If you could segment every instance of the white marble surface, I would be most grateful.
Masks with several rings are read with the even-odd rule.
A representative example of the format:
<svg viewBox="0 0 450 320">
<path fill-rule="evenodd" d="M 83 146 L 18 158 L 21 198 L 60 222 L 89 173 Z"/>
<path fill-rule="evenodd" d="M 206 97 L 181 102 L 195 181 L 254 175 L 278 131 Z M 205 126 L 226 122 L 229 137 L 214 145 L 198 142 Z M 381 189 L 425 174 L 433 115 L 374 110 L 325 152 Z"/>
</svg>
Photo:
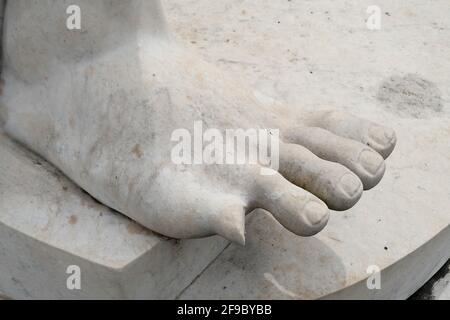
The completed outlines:
<svg viewBox="0 0 450 320">
<path fill-rule="evenodd" d="M 371 265 L 378 265 L 394 286 L 384 285 L 385 290 L 371 292 L 359 291 L 361 297 L 405 298 L 421 286 L 449 257 L 450 187 L 450 59 L 450 24 L 446 16 L 450 6 L 449 1 L 377 1 L 382 11 L 382 29 L 372 32 L 365 27 L 366 10 L 372 1 L 232 1 L 216 2 L 201 0 L 184 2 L 168 1 L 176 31 L 210 61 L 241 76 L 264 94 L 291 105 L 306 106 L 312 109 L 335 107 L 393 126 L 398 133 L 398 147 L 387 163 L 387 173 L 381 184 L 365 195 L 359 204 L 348 212 L 334 214 L 326 231 L 311 239 L 297 238 L 286 232 L 270 217 L 261 212 L 252 217 L 247 232 L 248 243 L 245 249 L 232 245 L 184 292 L 181 298 L 320 298 L 361 283 L 367 276 L 366 269 Z M 405 258 L 415 259 L 417 269 L 407 269 Z M 427 243 L 433 244 L 424 248 L 433 252 L 416 250 Z M 440 233 L 437 241 L 430 241 Z M 398 276 L 410 272 L 410 276 Z"/>
<path fill-rule="evenodd" d="M 0 133 L 0 291 L 6 296 L 18 299 L 40 298 L 113 298 L 173 298 L 199 274 L 225 247 L 226 241 L 218 237 L 205 240 L 194 240 L 179 242 L 161 237 L 141 227 L 127 218 L 99 204 L 44 161 L 25 150 Z M 81 267 L 82 291 L 71 291 L 66 288 L 67 268 L 70 264 Z"/>
<path fill-rule="evenodd" d="M 45 169 L 1 136 L 0 194 L 0 251 L 3 255 L 0 264 L 0 292 L 16 298 L 135 298 L 321 298 L 364 281 L 368 265 L 377 265 L 386 272 L 387 279 L 408 281 L 419 287 L 450 252 L 448 245 L 450 214 L 450 188 L 448 176 L 450 169 L 450 85 L 450 24 L 446 16 L 450 6 L 447 0 L 434 1 L 412 0 L 406 6 L 404 1 L 379 1 L 383 14 L 381 31 L 370 31 L 365 28 L 366 10 L 372 1 L 247 1 L 169 0 L 166 5 L 173 27 L 180 37 L 198 49 L 206 59 L 242 77 L 264 94 L 289 104 L 306 106 L 310 109 L 336 107 L 393 126 L 398 134 L 398 147 L 387 163 L 388 171 L 381 185 L 369 192 L 355 208 L 345 213 L 335 213 L 327 229 L 317 237 L 306 239 L 293 236 L 262 211 L 254 214 L 248 221 L 248 243 L 245 249 L 231 244 L 192 285 L 182 291 L 225 247 L 226 243 L 219 238 L 181 242 L 168 241 L 142 229 L 128 220 L 95 203 L 52 169 Z M 79 264 L 85 272 L 88 285 L 80 292 L 69 292 L 65 287 L 65 268 L 70 264 Z M 416 257 L 415 263 L 424 263 L 429 273 L 403 278 L 395 276 L 408 269 L 401 264 L 405 257 Z M 413 290 L 412 285 L 400 289 L 387 285 L 388 290 L 373 293 L 372 297 L 382 296 L 403 298 Z"/>
</svg>

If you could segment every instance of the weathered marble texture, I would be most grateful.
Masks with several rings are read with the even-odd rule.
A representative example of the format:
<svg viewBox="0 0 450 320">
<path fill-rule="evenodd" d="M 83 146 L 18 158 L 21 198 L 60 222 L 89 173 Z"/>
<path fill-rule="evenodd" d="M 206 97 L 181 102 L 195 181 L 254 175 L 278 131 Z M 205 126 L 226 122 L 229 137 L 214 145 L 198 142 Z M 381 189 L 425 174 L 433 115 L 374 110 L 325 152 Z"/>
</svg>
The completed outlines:
<svg viewBox="0 0 450 320">
<path fill-rule="evenodd" d="M 396 150 L 387 163 L 387 174 L 377 189 L 367 194 L 356 207 L 345 213 L 334 213 L 326 230 L 313 239 L 300 239 L 283 232 L 270 217 L 261 212 L 252 217 L 248 231 L 248 242 L 245 248 L 230 246 L 180 298 L 319 298 L 327 296 L 342 298 L 406 298 L 422 285 L 450 257 L 450 104 L 450 25 L 446 17 L 450 4 L 446 1 L 379 1 L 382 12 L 382 29 L 372 32 L 365 27 L 366 9 L 372 1 L 255 1 L 215 3 L 204 1 L 189 1 L 183 7 L 171 1 L 172 18 L 178 33 L 199 49 L 209 61 L 240 74 L 257 89 L 269 96 L 292 105 L 307 106 L 312 109 L 338 105 L 343 109 L 391 126 L 396 130 L 399 142 Z M 366 271 L 369 265 L 378 265 L 382 270 L 383 290 L 368 291 L 365 285 Z M 215 17 L 214 29 L 209 24 L 211 15 Z"/>
<path fill-rule="evenodd" d="M 169 32 L 159 0 L 100 1 L 78 0 L 42 0 L 38 2 L 18 0 L 6 4 L 5 18 L 3 78 L 4 82 L 0 113 L 7 134 L 46 159 L 97 200 L 138 222 L 149 229 L 172 238 L 187 239 L 220 235 L 227 239 L 241 244 L 245 244 L 245 216 L 258 207 L 267 210 L 288 230 L 299 236 L 313 236 L 325 227 L 329 218 L 329 209 L 343 211 L 353 206 L 363 195 L 363 191 L 373 189 L 383 177 L 386 167 L 384 161 L 395 149 L 396 135 L 393 129 L 332 108 L 307 112 L 297 107 L 276 103 L 233 76 L 206 62 L 197 54 L 175 41 Z M 66 29 L 66 9 L 72 4 L 79 6 L 82 15 L 81 30 Z M 230 128 L 239 141 L 252 134 L 239 129 L 258 131 L 263 137 L 253 136 L 243 143 L 249 144 L 247 160 L 232 151 L 244 152 L 230 136 Z M 214 149 L 212 162 L 200 159 L 211 155 L 209 129 L 213 130 Z M 271 148 L 270 164 L 261 154 Z M 207 130 L 202 138 L 198 122 Z M 264 141 L 272 135 L 269 149 Z"/>
<path fill-rule="evenodd" d="M 149 231 L 127 218 L 99 204 L 46 162 L 20 147 L 0 132 L 0 291 L 6 296 L 18 299 L 54 299 L 65 298 L 74 299 L 111 298 L 172 299 L 199 274 L 226 246 L 226 241 L 219 237 L 203 240 L 177 241 L 164 238 Z M 66 288 L 67 267 L 75 264 L 81 268 L 82 289 L 71 291 Z"/>
<path fill-rule="evenodd" d="M 446 16 L 449 6 L 448 1 L 411 1 L 407 6 L 401 1 L 382 1 L 383 30 L 371 32 L 365 28 L 366 9 L 371 1 L 298 1 L 282 2 L 268 1 L 222 2 L 201 1 L 167 1 L 173 27 L 182 38 L 198 48 L 207 59 L 239 74 L 263 93 L 293 105 L 305 105 L 311 108 L 340 105 L 343 109 L 393 126 L 398 133 L 399 147 L 387 162 L 388 172 L 380 187 L 370 193 L 352 210 L 343 214 L 333 213 L 330 224 L 323 234 L 311 239 L 302 239 L 289 234 L 263 212 L 256 213 L 249 221 L 247 246 L 242 248 L 232 245 L 190 286 L 180 294 L 180 289 L 190 281 L 186 279 L 165 297 L 198 298 L 320 298 L 336 292 L 336 297 L 372 297 L 405 298 L 423 283 L 449 256 L 450 187 L 447 173 L 450 169 L 449 72 L 449 23 Z M 55 233 L 50 236 L 44 231 L 38 247 L 27 244 L 39 238 L 39 229 L 24 230 L 13 215 L 21 212 L 29 219 L 30 211 L 21 211 L 22 204 L 15 201 L 16 209 L 8 212 L 2 209 L 0 221 L 9 217 L 0 234 L 8 237 L 0 242 L 9 246 L 9 266 L 0 291 L 29 298 L 8 275 L 18 271 L 26 283 L 39 283 L 31 292 L 31 297 L 40 294 L 59 271 L 54 269 L 59 258 L 63 261 L 61 267 L 74 260 L 95 266 L 100 259 L 103 265 L 114 264 L 108 242 L 111 237 L 129 245 L 132 249 L 116 249 L 129 261 L 136 257 L 127 250 L 143 252 L 156 240 L 153 235 L 129 237 L 126 230 L 129 220 L 107 213 L 107 219 L 125 234 L 118 236 L 116 231 L 99 229 L 97 223 L 90 227 L 110 235 L 98 240 L 105 249 L 104 254 L 95 249 L 96 242 L 78 242 L 85 228 L 75 238 L 58 236 L 58 230 L 68 230 L 72 213 L 64 213 L 54 226 Z M 117 282 L 102 268 L 88 267 L 94 289 L 84 292 L 87 296 L 120 297 L 120 286 L 98 291 L 102 284 Z M 380 266 L 386 273 L 386 290 L 367 292 L 363 286 L 367 267 L 373 264 Z M 156 251 L 148 250 L 146 256 L 160 267 L 151 272 L 162 288 L 167 281 L 160 273 L 167 260 L 151 255 Z M 36 199 L 42 199 L 44 216 L 50 214 L 48 198 L 42 198 L 42 184 L 31 182 L 29 194 L 37 194 Z M 76 297 L 61 289 L 63 273 L 58 283 L 48 287 L 48 295 Z M 26 278 L 27 260 L 41 276 Z M 198 258 L 203 256 L 205 250 L 199 247 L 196 252 L 203 252 L 191 263 L 199 274 Z M 172 252 L 178 252 L 175 246 L 167 251 L 174 265 L 179 265 Z M 211 262 L 220 251 L 217 247 L 203 262 Z M 153 297 L 152 286 L 141 284 L 148 292 L 147 297 Z M 206 246 L 211 245 L 208 239 L 194 242 Z M 175 277 L 184 268 L 180 267 L 169 274 Z M 142 261 L 141 270 L 152 270 Z M 20 189 L 17 196 L 29 199 Z M 65 254 L 54 248 L 64 246 Z M 140 281 L 136 277 L 129 290 Z M 93 211 L 91 217 L 97 217 L 99 212 Z M 386 96 L 385 86 L 392 94 Z M 130 271 L 130 277 L 140 273 Z M 14 157 L 12 163 L 21 165 Z M 52 237 L 59 240 L 55 242 L 48 241 Z M 5 241 L 13 237 L 19 241 Z M 419 274 L 417 268 L 427 271 Z"/>
</svg>

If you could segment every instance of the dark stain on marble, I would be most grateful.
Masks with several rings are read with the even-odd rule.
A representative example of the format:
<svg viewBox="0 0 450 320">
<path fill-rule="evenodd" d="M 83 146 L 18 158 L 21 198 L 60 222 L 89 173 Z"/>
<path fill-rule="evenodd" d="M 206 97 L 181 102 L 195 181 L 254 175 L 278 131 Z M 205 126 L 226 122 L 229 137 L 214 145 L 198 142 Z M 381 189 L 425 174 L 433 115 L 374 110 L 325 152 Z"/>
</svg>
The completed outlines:
<svg viewBox="0 0 450 320">
<path fill-rule="evenodd" d="M 441 113 L 443 106 L 442 94 L 439 88 L 432 82 L 422 78 L 415 74 L 408 74 L 403 76 L 392 76 L 384 80 L 380 86 L 377 95 L 377 99 L 381 102 L 385 109 L 402 117 L 420 119 L 425 118 L 436 117 Z"/>
</svg>

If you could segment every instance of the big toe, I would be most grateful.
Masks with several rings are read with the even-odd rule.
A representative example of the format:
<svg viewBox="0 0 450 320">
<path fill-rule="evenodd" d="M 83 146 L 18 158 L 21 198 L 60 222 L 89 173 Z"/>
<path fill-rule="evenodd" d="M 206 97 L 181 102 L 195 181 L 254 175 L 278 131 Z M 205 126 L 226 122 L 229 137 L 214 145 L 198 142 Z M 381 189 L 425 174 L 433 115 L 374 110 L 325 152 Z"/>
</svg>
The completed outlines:
<svg viewBox="0 0 450 320">
<path fill-rule="evenodd" d="M 310 126 L 320 127 L 329 131 L 341 137 L 357 141 L 368 146 L 380 154 L 386 160 L 394 150 L 397 140 L 395 132 L 392 128 L 382 125 L 380 125 L 371 121 L 357 117 L 347 113 L 339 111 L 326 111 L 312 114 L 310 119 L 308 121 Z"/>
</svg>

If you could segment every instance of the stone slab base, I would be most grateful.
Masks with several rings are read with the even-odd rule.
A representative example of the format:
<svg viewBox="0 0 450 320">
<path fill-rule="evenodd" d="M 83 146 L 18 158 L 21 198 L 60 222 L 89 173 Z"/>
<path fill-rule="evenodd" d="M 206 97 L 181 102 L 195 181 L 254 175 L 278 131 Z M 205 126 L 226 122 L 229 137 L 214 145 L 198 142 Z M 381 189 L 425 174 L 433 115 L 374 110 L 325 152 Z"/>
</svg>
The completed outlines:
<svg viewBox="0 0 450 320">
<path fill-rule="evenodd" d="M 415 292 L 450 258 L 450 201 L 447 177 L 443 172 L 450 172 L 450 148 L 445 147 L 450 139 L 449 122 L 428 120 L 421 123 L 399 122 L 396 127 L 400 143 L 396 152 L 387 162 L 388 170 L 381 184 L 375 189 L 366 193 L 356 206 L 347 212 L 334 212 L 327 228 L 314 238 L 300 238 L 286 231 L 269 215 L 263 211 L 255 212 L 249 222 L 246 248 L 232 245 L 180 296 L 184 299 L 199 299 L 210 297 L 222 299 L 288 299 L 349 298 L 376 298 L 405 299 Z M 367 271 L 374 267 L 381 271 L 381 290 L 367 290 L 366 280 L 370 275 Z"/>
<path fill-rule="evenodd" d="M 127 218 L 99 204 L 44 161 L 17 145 L 4 135 L 0 135 L 0 290 L 5 296 L 20 299 L 174 299 L 225 247 L 228 242 L 218 237 L 202 240 L 177 241 L 166 239 L 146 230 Z M 66 273 L 69 266 L 78 266 L 81 272 L 81 290 L 68 290 L 67 280 L 71 274 Z"/>
</svg>

